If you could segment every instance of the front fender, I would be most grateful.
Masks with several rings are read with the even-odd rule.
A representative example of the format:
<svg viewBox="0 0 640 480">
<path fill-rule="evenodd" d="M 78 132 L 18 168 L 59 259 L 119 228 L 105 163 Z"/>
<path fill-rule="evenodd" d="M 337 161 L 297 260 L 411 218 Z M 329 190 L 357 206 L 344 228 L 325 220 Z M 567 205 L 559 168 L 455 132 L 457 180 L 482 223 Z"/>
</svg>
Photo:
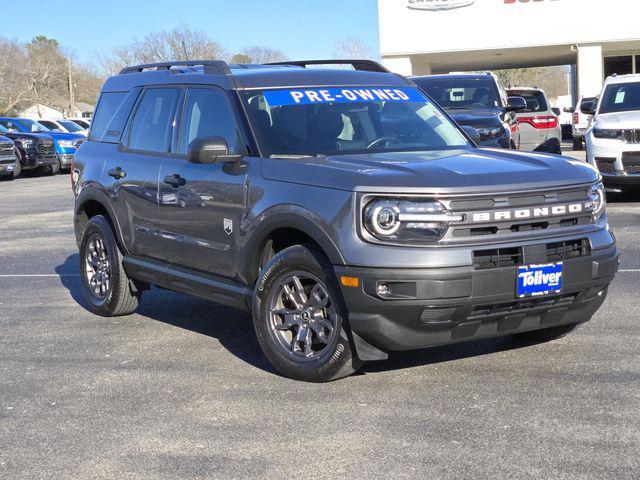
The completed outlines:
<svg viewBox="0 0 640 480">
<path fill-rule="evenodd" d="M 277 205 L 263 212 L 251 222 L 250 226 L 243 233 L 242 244 L 238 250 L 243 253 L 238 257 L 242 265 L 241 272 L 244 281 L 249 285 L 254 281 L 254 273 L 258 270 L 261 254 L 267 240 L 276 230 L 286 228 L 298 230 L 311 238 L 317 243 L 327 256 L 333 265 L 345 265 L 344 260 L 336 243 L 329 232 L 333 231 L 331 225 L 314 212 L 298 205 Z"/>
</svg>

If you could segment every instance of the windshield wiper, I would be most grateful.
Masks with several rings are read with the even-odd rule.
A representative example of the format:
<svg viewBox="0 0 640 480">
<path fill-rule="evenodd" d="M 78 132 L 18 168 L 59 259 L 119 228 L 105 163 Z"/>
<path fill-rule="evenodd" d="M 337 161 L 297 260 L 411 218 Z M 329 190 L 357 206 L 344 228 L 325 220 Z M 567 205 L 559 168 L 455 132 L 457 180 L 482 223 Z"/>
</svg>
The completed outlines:
<svg viewBox="0 0 640 480">
<path fill-rule="evenodd" d="M 294 159 L 315 158 L 324 158 L 327 156 L 323 154 L 310 155 L 296 154 L 272 154 L 269 158 L 276 159 L 278 158 L 283 159 Z"/>
</svg>

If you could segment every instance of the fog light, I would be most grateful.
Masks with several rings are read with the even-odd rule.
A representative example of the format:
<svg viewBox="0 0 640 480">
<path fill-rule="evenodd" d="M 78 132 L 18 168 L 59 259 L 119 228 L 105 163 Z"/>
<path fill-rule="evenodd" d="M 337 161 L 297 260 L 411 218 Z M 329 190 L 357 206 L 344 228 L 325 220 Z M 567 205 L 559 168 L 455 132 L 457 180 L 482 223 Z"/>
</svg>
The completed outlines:
<svg viewBox="0 0 640 480">
<path fill-rule="evenodd" d="M 380 296 L 385 296 L 389 295 L 391 290 L 390 289 L 389 285 L 384 283 L 380 283 L 377 287 L 377 294 Z"/>
</svg>

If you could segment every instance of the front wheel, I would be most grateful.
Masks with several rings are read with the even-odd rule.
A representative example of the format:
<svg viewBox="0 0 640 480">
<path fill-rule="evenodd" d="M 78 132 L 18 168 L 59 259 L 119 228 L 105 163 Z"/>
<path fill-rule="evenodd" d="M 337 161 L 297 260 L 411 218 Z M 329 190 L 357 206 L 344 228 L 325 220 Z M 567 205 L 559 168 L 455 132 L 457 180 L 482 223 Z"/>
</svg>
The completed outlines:
<svg viewBox="0 0 640 480">
<path fill-rule="evenodd" d="M 280 252 L 263 268 L 256 285 L 253 308 L 253 321 L 258 341 L 266 357 L 275 368 L 284 375 L 294 379 L 312 382 L 325 382 L 345 377 L 357 371 L 364 363 L 356 357 L 350 343 L 346 323 L 346 309 L 330 263 L 324 255 L 306 246 L 292 246 Z"/>
<path fill-rule="evenodd" d="M 513 335 L 517 340 L 528 343 L 532 342 L 537 343 L 541 343 L 550 341 L 561 338 L 569 334 L 578 328 L 581 325 L 578 323 L 572 323 L 574 324 L 563 325 L 544 329 L 518 333 Z"/>
<path fill-rule="evenodd" d="M 573 150 L 576 151 L 581 151 L 583 148 L 583 144 L 582 139 L 573 137 Z"/>
</svg>

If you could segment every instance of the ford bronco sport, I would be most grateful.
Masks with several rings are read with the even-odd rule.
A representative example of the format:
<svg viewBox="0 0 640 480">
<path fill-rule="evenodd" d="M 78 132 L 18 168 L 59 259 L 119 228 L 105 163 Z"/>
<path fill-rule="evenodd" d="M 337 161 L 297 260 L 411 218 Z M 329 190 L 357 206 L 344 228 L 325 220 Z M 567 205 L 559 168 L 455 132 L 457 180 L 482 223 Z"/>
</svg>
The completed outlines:
<svg viewBox="0 0 640 480">
<path fill-rule="evenodd" d="M 285 65 L 234 66 L 218 61 L 158 63 L 127 68 L 104 84 L 88 140 L 79 148 L 72 179 L 75 196 L 75 222 L 83 290 L 91 310 L 106 317 L 134 313 L 144 291 L 153 285 L 210 299 L 252 312 L 257 340 L 270 363 L 285 376 L 310 381 L 328 381 L 354 373 L 365 361 L 386 359 L 389 352 L 511 334 L 528 341 L 543 341 L 563 336 L 591 318 L 603 302 L 618 265 L 618 252 L 605 215 L 605 196 L 598 171 L 584 162 L 547 155 L 477 148 L 458 125 L 412 82 L 371 61 L 290 62 Z M 316 64 L 345 63 L 354 68 L 311 68 Z"/>
</svg>

